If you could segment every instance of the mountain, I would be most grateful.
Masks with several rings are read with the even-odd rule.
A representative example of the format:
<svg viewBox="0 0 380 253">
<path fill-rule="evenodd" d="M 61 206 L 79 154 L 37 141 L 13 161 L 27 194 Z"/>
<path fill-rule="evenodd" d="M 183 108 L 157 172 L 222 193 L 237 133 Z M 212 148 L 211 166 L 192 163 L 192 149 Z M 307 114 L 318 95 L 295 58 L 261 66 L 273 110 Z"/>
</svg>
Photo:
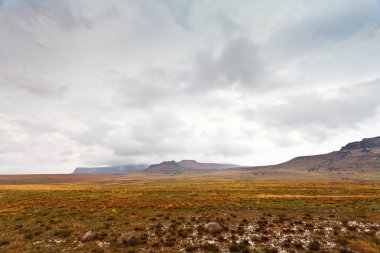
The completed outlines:
<svg viewBox="0 0 380 253">
<path fill-rule="evenodd" d="M 239 167 L 239 165 L 230 164 L 208 163 L 200 163 L 193 160 L 183 160 L 178 162 L 172 161 L 165 161 L 159 164 L 149 165 L 145 164 L 131 165 L 127 165 L 107 167 L 79 167 L 74 170 L 73 174 L 125 174 L 135 172 L 153 173 L 170 174 L 179 174 L 206 173 L 211 172 L 218 169 L 225 169 L 235 167 Z"/>
<path fill-rule="evenodd" d="M 73 174 L 124 174 L 134 172 L 141 171 L 149 167 L 149 165 L 143 164 L 138 164 L 136 165 L 124 165 L 120 166 L 102 167 L 79 167 L 74 170 Z"/>
<path fill-rule="evenodd" d="M 150 173 L 174 175 L 211 173 L 216 171 L 232 173 L 240 171 L 251 171 L 256 175 L 263 175 L 263 177 L 268 179 L 275 178 L 291 177 L 296 179 L 304 176 L 308 177 L 315 171 L 314 175 L 318 174 L 329 175 L 329 177 L 334 174 L 352 178 L 363 178 L 366 173 L 366 178 L 371 179 L 375 177 L 380 179 L 380 136 L 372 138 L 364 138 L 363 140 L 349 143 L 339 150 L 324 154 L 298 157 L 292 159 L 286 162 L 275 165 L 248 167 L 244 167 L 233 164 L 207 163 L 201 163 L 194 160 L 170 161 L 165 161 L 159 164 L 149 165 L 139 164 L 141 165 L 129 165 L 110 167 L 76 168 L 73 174 L 124 174 L 134 172 Z"/>
<path fill-rule="evenodd" d="M 279 164 L 266 166 L 239 168 L 235 170 L 262 170 L 271 171 L 275 170 L 279 171 L 283 170 L 296 171 L 306 171 L 310 172 L 314 171 L 319 172 L 332 172 L 353 171 L 358 172 L 375 171 L 380 170 L 380 137 L 375 137 L 373 138 L 366 138 L 361 141 L 353 142 L 349 143 L 341 148 L 339 151 L 334 151 L 330 153 L 317 155 L 296 157 L 286 162 Z"/>
<path fill-rule="evenodd" d="M 183 173 L 183 169 L 181 168 L 177 162 L 173 161 L 164 161 L 163 163 L 151 165 L 142 172 L 151 173 L 155 173 L 174 174 L 179 174 Z"/>
<path fill-rule="evenodd" d="M 173 174 L 193 174 L 206 173 L 221 169 L 233 168 L 240 167 L 239 165 L 231 164 L 208 163 L 200 163 L 194 160 L 183 160 L 178 162 L 174 161 L 165 161 L 159 164 L 152 165 L 147 168 L 143 172 L 148 173 L 152 173 Z"/>
</svg>

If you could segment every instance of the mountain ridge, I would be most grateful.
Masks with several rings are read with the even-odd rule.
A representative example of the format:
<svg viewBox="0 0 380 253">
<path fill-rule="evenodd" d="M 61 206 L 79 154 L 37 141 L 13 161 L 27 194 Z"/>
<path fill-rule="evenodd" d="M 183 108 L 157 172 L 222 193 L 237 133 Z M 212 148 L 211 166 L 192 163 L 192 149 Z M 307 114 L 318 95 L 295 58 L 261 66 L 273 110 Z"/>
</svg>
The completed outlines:
<svg viewBox="0 0 380 253">
<path fill-rule="evenodd" d="M 133 164 L 129 165 L 112 166 L 94 167 L 76 167 L 72 174 L 124 174 L 128 173 L 141 171 L 150 166 L 146 164 L 136 164 L 132 165 Z"/>
<path fill-rule="evenodd" d="M 233 164 L 211 163 L 201 163 L 194 160 L 182 160 L 178 162 L 174 161 L 165 161 L 159 164 L 153 164 L 143 171 L 145 173 L 154 173 L 173 174 L 177 174 L 206 173 L 221 169 L 240 167 L 239 165 Z"/>
<path fill-rule="evenodd" d="M 249 166 L 241 168 L 234 168 L 231 170 L 269 170 L 267 171 L 280 170 L 305 171 L 311 172 L 314 171 L 321 172 L 344 171 L 359 171 L 364 172 L 370 170 L 380 170 L 380 135 L 379 137 L 367 138 L 362 139 L 362 141 L 351 142 L 342 147 L 339 151 L 334 151 L 329 153 L 305 156 L 301 156 L 293 158 L 288 161 L 279 164 L 263 166 Z"/>
<path fill-rule="evenodd" d="M 196 174 L 209 173 L 217 171 L 267 171 L 271 172 L 276 171 L 286 171 L 293 172 L 297 171 L 314 172 L 331 172 L 350 171 L 363 172 L 380 170 L 380 136 L 371 138 L 364 138 L 360 141 L 350 142 L 343 146 L 338 151 L 322 154 L 295 157 L 285 162 L 273 165 L 259 166 L 242 166 L 234 164 L 210 163 L 201 163 L 194 160 L 166 161 L 156 164 L 149 165 L 147 164 L 127 165 L 107 167 L 79 167 L 74 170 L 73 174 L 126 174 L 130 173 L 159 174 L 179 175 L 184 174 Z"/>
<path fill-rule="evenodd" d="M 150 165 L 146 164 L 126 165 L 116 166 L 92 167 L 79 167 L 74 170 L 72 174 L 125 174 L 137 172 L 142 173 L 153 173 L 172 174 L 176 174 L 207 173 L 216 170 L 220 169 L 224 169 L 234 167 L 239 167 L 239 165 L 233 164 L 211 163 L 201 163 L 194 160 L 182 160 L 178 162 L 174 161 L 164 161 L 158 164 L 154 164 Z"/>
</svg>

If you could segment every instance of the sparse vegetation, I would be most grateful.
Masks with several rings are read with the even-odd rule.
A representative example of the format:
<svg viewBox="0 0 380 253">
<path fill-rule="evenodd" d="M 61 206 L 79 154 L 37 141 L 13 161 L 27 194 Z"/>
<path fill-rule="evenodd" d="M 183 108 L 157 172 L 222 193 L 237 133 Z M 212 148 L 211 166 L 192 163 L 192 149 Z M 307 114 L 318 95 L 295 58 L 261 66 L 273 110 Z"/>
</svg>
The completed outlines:
<svg viewBox="0 0 380 253">
<path fill-rule="evenodd" d="M 234 182 L 167 182 L 156 181 L 149 183 L 122 185 L 38 185 L 0 186 L 0 252 L 7 252 L 51 252 L 139 252 L 143 249 L 148 252 L 246 252 L 337 252 L 379 252 L 380 243 L 378 238 L 380 234 L 379 214 L 380 202 L 380 185 L 375 183 L 252 183 L 248 181 Z M 95 234 L 89 239 L 84 240 L 83 235 Z"/>
<path fill-rule="evenodd" d="M 4 238 L 0 238 L 0 246 L 2 246 L 10 244 L 10 241 L 8 239 Z"/>
<path fill-rule="evenodd" d="M 320 248 L 320 244 L 318 240 L 314 240 L 311 242 L 310 243 L 308 247 L 308 249 L 314 251 L 318 251 Z"/>
</svg>

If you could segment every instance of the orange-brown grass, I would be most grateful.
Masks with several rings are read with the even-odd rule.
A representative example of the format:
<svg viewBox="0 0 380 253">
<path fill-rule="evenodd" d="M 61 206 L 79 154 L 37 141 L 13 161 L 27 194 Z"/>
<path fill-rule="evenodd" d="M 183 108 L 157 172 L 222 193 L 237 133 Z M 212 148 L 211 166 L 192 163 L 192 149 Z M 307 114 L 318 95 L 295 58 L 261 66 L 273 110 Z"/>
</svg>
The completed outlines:
<svg viewBox="0 0 380 253">
<path fill-rule="evenodd" d="M 380 219 L 380 183 L 373 183 L 279 182 L 261 182 L 245 180 L 222 180 L 218 182 L 195 182 L 195 176 L 186 181 L 186 177 L 171 177 L 166 176 L 143 179 L 136 177 L 131 185 L 122 180 L 105 184 L 86 184 L 82 183 L 19 185 L 0 185 L 0 252 L 125 252 L 129 250 L 153 252 L 177 252 L 181 250 L 191 249 L 201 252 L 218 248 L 228 252 L 232 249 L 265 252 L 266 248 L 273 245 L 279 249 L 292 249 L 305 253 L 309 247 L 319 247 L 326 252 L 338 252 L 351 249 L 359 252 L 366 249 L 379 250 L 378 226 Z M 220 235 L 208 235 L 200 229 L 202 225 L 212 220 L 221 223 L 227 229 Z M 134 231 L 140 236 L 136 245 L 117 245 L 116 238 L 125 231 Z M 85 232 L 92 229 L 101 235 L 94 241 L 82 243 L 78 240 Z M 288 236 L 289 243 L 284 243 L 282 236 Z M 205 245 L 209 241 L 215 242 L 215 246 Z M 248 239 L 248 245 L 238 244 Z M 298 240 L 305 242 L 300 247 Z M 324 226 L 332 229 L 326 232 Z M 303 231 L 308 231 L 306 238 Z"/>
</svg>

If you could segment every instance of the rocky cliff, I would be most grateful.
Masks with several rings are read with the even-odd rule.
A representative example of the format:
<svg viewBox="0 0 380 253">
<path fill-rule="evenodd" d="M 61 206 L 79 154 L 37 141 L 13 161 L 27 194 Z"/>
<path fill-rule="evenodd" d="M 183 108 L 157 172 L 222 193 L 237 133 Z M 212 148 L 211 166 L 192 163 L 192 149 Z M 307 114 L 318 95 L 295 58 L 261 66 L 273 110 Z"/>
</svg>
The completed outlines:
<svg viewBox="0 0 380 253">
<path fill-rule="evenodd" d="M 372 138 L 366 138 L 361 141 L 351 142 L 344 146 L 338 151 L 334 151 L 330 153 L 317 155 L 296 157 L 286 162 L 280 164 L 274 165 L 255 167 L 246 167 L 241 170 L 265 170 L 269 171 L 278 170 L 319 172 L 338 171 L 353 171 L 362 172 L 380 170 L 380 137 L 376 137 Z"/>
</svg>

